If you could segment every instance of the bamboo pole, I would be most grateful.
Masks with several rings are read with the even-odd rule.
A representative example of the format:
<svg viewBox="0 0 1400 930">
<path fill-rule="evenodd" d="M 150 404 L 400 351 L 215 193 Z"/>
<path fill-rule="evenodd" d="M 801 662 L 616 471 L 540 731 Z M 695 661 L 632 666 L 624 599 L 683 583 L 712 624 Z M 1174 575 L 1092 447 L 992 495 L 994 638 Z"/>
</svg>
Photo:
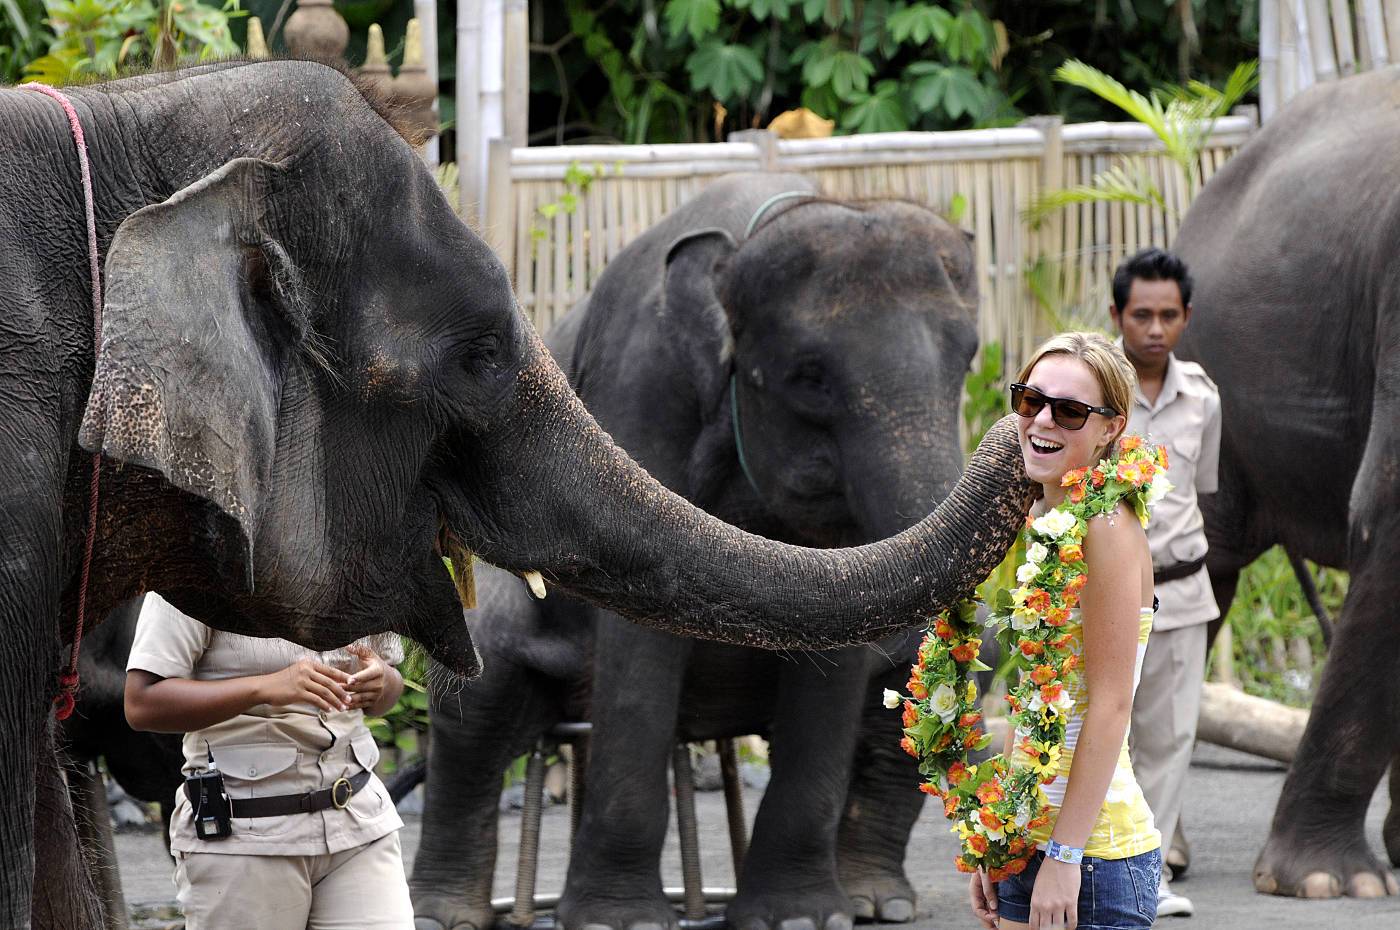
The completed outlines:
<svg viewBox="0 0 1400 930">
<path fill-rule="evenodd" d="M 437 0 L 414 0 L 414 16 L 420 23 L 422 32 L 421 36 L 422 52 L 426 73 L 436 89 L 440 87 L 439 74 Z M 440 160 L 440 136 L 436 132 L 423 146 L 423 157 L 428 166 L 436 166 Z M 432 106 L 434 117 L 434 125 L 439 125 L 439 110 L 438 101 L 435 94 Z"/>
<path fill-rule="evenodd" d="M 1279 37 L 1279 91 L 1281 104 L 1287 103 L 1299 91 L 1299 50 L 1296 21 L 1293 13 L 1292 0 L 1279 0 L 1278 7 Z"/>
<path fill-rule="evenodd" d="M 1353 38 L 1353 22 L 1349 0 L 1330 0 L 1331 30 L 1334 41 L 1339 74 L 1344 77 L 1356 73 L 1356 53 Z"/>
<path fill-rule="evenodd" d="M 480 136 L 480 74 L 478 65 L 481 41 L 481 8 L 478 0 L 457 0 L 456 84 L 457 117 L 456 122 L 456 156 L 459 169 L 459 213 L 469 223 L 481 223 L 482 213 L 485 167 L 482 157 L 483 148 Z"/>
<path fill-rule="evenodd" d="M 514 237 L 510 171 L 511 147 L 509 141 L 501 138 L 490 139 L 488 147 L 488 175 L 483 224 L 486 240 L 505 265 L 513 281 L 516 262 L 512 247 Z"/>
<path fill-rule="evenodd" d="M 1280 106 L 1279 61 L 1280 49 L 1279 0 L 1260 0 L 1259 18 L 1260 83 L 1259 88 L 1261 118 L 1267 121 Z"/>
<path fill-rule="evenodd" d="M 1386 26 L 1382 10 L 1381 0 L 1358 0 L 1358 15 L 1364 22 L 1364 28 L 1371 69 L 1381 69 L 1389 64 L 1388 42 L 1386 36 Z"/>
<path fill-rule="evenodd" d="M 1298 93 L 1314 85 L 1317 81 L 1311 45 L 1310 29 L 1305 7 L 1306 0 L 1292 0 L 1289 10 L 1293 24 L 1297 54 L 1296 85 Z"/>
<path fill-rule="evenodd" d="M 1305 10 L 1305 16 L 1310 42 L 1310 50 L 1317 82 L 1333 81 L 1337 78 L 1337 65 L 1327 4 L 1329 0 L 1301 0 Z"/>
<path fill-rule="evenodd" d="M 1384 0 L 1383 11 L 1387 48 L 1400 50 L 1400 0 Z"/>
<path fill-rule="evenodd" d="M 529 91 L 529 33 L 527 0 L 506 0 L 503 25 L 503 82 L 504 134 L 514 147 L 526 147 L 528 143 Z"/>
</svg>

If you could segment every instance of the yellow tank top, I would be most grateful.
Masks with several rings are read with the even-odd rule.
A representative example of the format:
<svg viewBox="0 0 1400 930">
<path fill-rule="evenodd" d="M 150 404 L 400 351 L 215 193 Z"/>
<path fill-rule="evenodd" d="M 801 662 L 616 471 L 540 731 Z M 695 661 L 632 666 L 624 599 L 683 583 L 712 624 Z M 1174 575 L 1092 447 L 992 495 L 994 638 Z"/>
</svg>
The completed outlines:
<svg viewBox="0 0 1400 930">
<path fill-rule="evenodd" d="M 1126 731 L 1114 773 L 1098 816 L 1085 846 L 1085 855 L 1108 859 L 1126 858 L 1160 848 L 1161 838 L 1148 805 L 1133 772 L 1128 749 L 1128 735 Z M 1090 695 L 1082 673 L 1068 690 L 1074 702 L 1067 725 L 1065 743 L 1060 759 L 1057 778 L 1044 788 L 1048 803 L 1044 810 L 1050 821 L 1030 834 L 1035 842 L 1044 846 L 1052 835 L 1059 808 L 1063 800 L 1083 719 L 1090 705 Z M 1153 618 L 1152 609 L 1144 608 L 1140 614 L 1138 643 L 1133 678 L 1134 694 L 1140 681 L 1142 666 Z M 1083 655 L 1082 627 L 1077 609 L 1065 631 L 1073 635 L 1072 648 L 1076 655 Z"/>
</svg>

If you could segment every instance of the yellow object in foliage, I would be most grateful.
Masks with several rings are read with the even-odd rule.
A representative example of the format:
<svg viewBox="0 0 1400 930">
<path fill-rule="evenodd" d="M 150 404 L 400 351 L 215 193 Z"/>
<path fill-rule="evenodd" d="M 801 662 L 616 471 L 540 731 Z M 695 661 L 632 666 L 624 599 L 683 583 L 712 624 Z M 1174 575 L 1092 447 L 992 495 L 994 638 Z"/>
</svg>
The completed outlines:
<svg viewBox="0 0 1400 930">
<path fill-rule="evenodd" d="M 766 127 L 782 139 L 824 138 L 832 136 L 835 124 L 833 120 L 826 120 L 804 106 L 778 114 Z"/>
</svg>

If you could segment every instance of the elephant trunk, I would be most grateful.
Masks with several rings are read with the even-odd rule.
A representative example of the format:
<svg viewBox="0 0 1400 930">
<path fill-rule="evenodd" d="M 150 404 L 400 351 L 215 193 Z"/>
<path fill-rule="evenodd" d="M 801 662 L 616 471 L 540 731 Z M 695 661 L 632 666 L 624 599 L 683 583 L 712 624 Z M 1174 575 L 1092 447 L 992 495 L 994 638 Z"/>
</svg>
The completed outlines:
<svg viewBox="0 0 1400 930">
<path fill-rule="evenodd" d="M 764 648 L 828 648 L 873 641 L 918 623 L 967 594 L 999 563 L 1021 525 L 1032 500 L 1013 426 L 1005 420 L 992 428 L 951 494 L 935 512 L 897 536 L 857 548 L 820 550 L 785 545 L 744 532 L 703 512 L 650 477 L 593 421 L 535 336 L 532 355 L 518 376 L 508 439 L 489 441 L 478 458 L 487 476 L 510 476 L 498 502 L 482 503 L 472 544 L 485 560 L 520 573 L 536 570 L 550 583 L 639 622 L 684 635 Z"/>
</svg>

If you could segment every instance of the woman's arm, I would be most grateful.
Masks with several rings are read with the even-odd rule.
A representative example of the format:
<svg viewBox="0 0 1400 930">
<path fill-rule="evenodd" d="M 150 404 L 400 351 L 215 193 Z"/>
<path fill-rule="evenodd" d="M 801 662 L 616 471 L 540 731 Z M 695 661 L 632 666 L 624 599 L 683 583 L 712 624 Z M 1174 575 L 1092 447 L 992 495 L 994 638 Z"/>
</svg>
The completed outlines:
<svg viewBox="0 0 1400 930">
<path fill-rule="evenodd" d="M 124 707 L 128 722 L 134 730 L 179 733 L 201 729 L 226 721 L 258 705 L 286 706 L 308 702 L 326 712 L 344 711 L 353 706 L 348 686 L 351 675 L 310 659 L 303 659 L 275 673 L 219 680 L 198 680 L 174 677 L 164 678 L 142 669 L 128 670 L 124 693 Z"/>
<path fill-rule="evenodd" d="M 1084 647 L 1082 672 L 1091 698 L 1081 726 L 1064 797 L 1052 832 L 1053 839 L 1064 846 L 1084 847 L 1103 804 L 1118 761 L 1131 714 L 1145 560 L 1150 559 L 1145 536 L 1135 515 L 1122 505 L 1111 522 L 1100 517 L 1091 521 L 1084 542 L 1089 579 L 1080 597 Z M 1032 927 L 1039 919 L 1047 925 L 1075 927 L 1080 874 L 1078 866 L 1047 859 L 1038 873 L 1032 899 Z"/>
</svg>

